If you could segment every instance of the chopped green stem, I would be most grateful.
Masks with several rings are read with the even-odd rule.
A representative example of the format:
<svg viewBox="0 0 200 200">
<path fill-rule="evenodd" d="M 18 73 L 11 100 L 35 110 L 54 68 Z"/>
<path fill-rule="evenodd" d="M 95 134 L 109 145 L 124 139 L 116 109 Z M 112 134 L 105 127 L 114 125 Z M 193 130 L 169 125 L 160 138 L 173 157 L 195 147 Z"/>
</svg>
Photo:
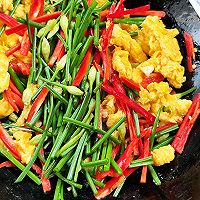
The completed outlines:
<svg viewBox="0 0 200 200">
<path fill-rule="evenodd" d="M 94 194 L 97 194 L 98 192 L 92 178 L 87 170 L 85 170 L 85 175 L 88 182 Z"/>
<path fill-rule="evenodd" d="M 172 126 L 162 131 L 155 134 L 155 139 L 160 137 L 161 136 L 173 131 L 178 129 L 180 127 L 177 125 L 173 125 L 175 126 Z"/>
<path fill-rule="evenodd" d="M 94 12 L 99 12 L 105 10 L 107 8 L 109 8 L 112 3 L 113 2 L 107 1 L 105 3 L 98 7 L 99 8 L 94 9 Z"/>
<path fill-rule="evenodd" d="M 117 164 L 113 158 L 111 158 L 110 163 L 111 161 L 111 165 L 118 175 L 122 175 L 122 171 L 118 164 Z"/>
<path fill-rule="evenodd" d="M 19 17 L 17 17 L 17 21 L 21 23 L 26 24 L 28 25 L 28 23 L 30 27 L 31 26 L 39 29 L 44 27 L 46 25 L 43 25 L 43 24 L 32 21 L 27 18 L 26 19 Z"/>
<path fill-rule="evenodd" d="M 188 90 L 184 92 L 180 93 L 177 94 L 179 98 L 181 98 L 193 92 L 197 89 L 196 86 L 194 86 Z"/>
<path fill-rule="evenodd" d="M 0 153 L 3 155 L 9 160 L 18 168 L 23 171 L 25 168 L 25 166 L 21 164 L 18 160 L 13 157 L 11 153 L 2 147 L 0 147 Z M 41 183 L 40 179 L 35 175 L 31 172 L 30 171 L 26 174 L 38 185 L 42 184 Z"/>
<path fill-rule="evenodd" d="M 49 178 L 50 174 L 54 171 L 53 170 L 57 164 L 55 160 L 54 161 L 53 160 L 46 171 L 45 170 L 44 176 L 45 178 Z"/>
<path fill-rule="evenodd" d="M 93 181 L 96 186 L 103 188 L 105 187 L 105 184 L 104 183 L 97 180 L 93 178 L 92 179 Z"/>
<path fill-rule="evenodd" d="M 109 171 L 110 169 L 110 164 L 112 163 L 110 163 L 112 156 L 112 143 L 110 140 L 108 143 L 106 155 L 106 159 L 108 159 L 108 163 L 104 165 L 104 171 Z"/>
<path fill-rule="evenodd" d="M 100 166 L 108 164 L 108 159 L 106 158 L 107 159 L 92 161 L 94 162 L 82 162 L 81 166 L 85 168 L 91 168 L 96 166 Z"/>
<path fill-rule="evenodd" d="M 12 67 L 9 67 L 8 71 L 11 76 L 12 80 L 13 80 L 16 86 L 19 90 L 22 94 L 24 90 L 24 87 L 21 82 L 18 76 L 15 72 Z"/>
<path fill-rule="evenodd" d="M 100 21 L 99 17 L 97 17 L 95 22 L 94 31 L 94 45 L 97 46 L 99 45 L 99 25 Z"/>
<path fill-rule="evenodd" d="M 120 120 L 105 133 L 107 134 L 103 135 L 103 137 L 99 140 L 97 141 L 91 149 L 90 153 L 88 154 L 90 155 L 95 152 L 100 145 L 106 140 L 110 137 L 113 132 L 126 120 L 126 117 L 122 117 L 121 119 L 120 117 Z"/>
<path fill-rule="evenodd" d="M 153 167 L 152 165 L 149 165 L 148 168 L 150 172 L 155 184 L 159 186 L 160 184 L 161 186 L 161 182 Z"/>
<path fill-rule="evenodd" d="M 138 32 L 130 32 L 130 35 L 131 37 L 138 36 Z"/>
<path fill-rule="evenodd" d="M 153 164 L 153 160 L 152 156 L 149 156 L 149 157 L 137 160 L 134 160 L 129 166 L 129 168 L 140 167 L 140 166 L 151 165 Z"/>
<path fill-rule="evenodd" d="M 114 22 L 119 23 L 128 24 L 132 24 L 141 25 L 142 23 L 146 18 L 147 17 L 135 17 L 133 18 L 126 18 L 122 19 L 116 18 L 115 17 Z"/>
<path fill-rule="evenodd" d="M 68 184 L 75 187 L 79 189 L 82 189 L 82 185 L 75 182 L 64 177 L 59 173 L 56 173 L 56 177 L 57 175 L 58 177 L 59 178 Z"/>
<path fill-rule="evenodd" d="M 174 139 L 174 137 L 172 136 L 170 137 L 169 137 L 165 139 L 161 142 L 154 146 L 152 150 L 157 149 L 161 147 L 165 146 L 171 143 Z"/>
<path fill-rule="evenodd" d="M 150 152 L 152 149 L 154 144 L 154 140 L 156 132 L 156 129 L 158 125 L 159 121 L 160 114 L 162 109 L 160 108 L 157 112 L 155 121 L 153 126 L 152 133 L 150 139 Z"/>
</svg>

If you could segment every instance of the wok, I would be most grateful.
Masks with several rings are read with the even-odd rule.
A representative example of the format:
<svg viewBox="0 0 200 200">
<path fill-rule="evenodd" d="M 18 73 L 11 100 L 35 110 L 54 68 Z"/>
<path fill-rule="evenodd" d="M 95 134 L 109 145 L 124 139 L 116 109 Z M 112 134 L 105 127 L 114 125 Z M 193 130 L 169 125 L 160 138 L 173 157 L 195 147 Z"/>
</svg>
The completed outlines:
<svg viewBox="0 0 200 200">
<path fill-rule="evenodd" d="M 200 124 L 199 126 L 200 118 L 198 121 L 193 128 L 185 149 L 182 155 L 177 155 L 175 160 L 169 164 L 156 169 L 162 182 L 162 186 L 158 187 L 153 183 L 151 177 L 148 177 L 148 181 L 146 185 L 139 184 L 140 176 L 140 170 L 128 178 L 118 198 L 119 199 L 127 200 L 131 199 L 156 200 L 164 199 L 177 200 L 200 199 L 200 131 Z M 153 9 L 162 9 L 167 12 L 167 17 L 163 20 L 168 27 L 177 27 L 182 33 L 177 38 L 178 38 L 182 53 L 185 57 L 186 54 L 182 32 L 184 29 L 192 34 L 195 42 L 195 46 L 200 50 L 200 20 L 192 7 L 187 0 L 154 0 L 150 1 L 138 0 L 126 0 L 126 6 L 129 7 L 138 6 L 150 2 Z M 46 200 L 53 199 L 53 192 L 45 195 L 42 191 L 42 187 L 37 186 L 30 182 L 27 177 L 21 184 L 15 184 L 14 182 L 19 174 L 19 171 L 14 169 L 0 169 L 0 200 Z M 197 58 L 195 62 L 197 68 L 194 73 L 190 74 L 186 71 L 187 80 L 182 89 L 182 90 L 186 90 L 190 88 L 195 84 L 200 92 L 200 60 L 197 52 Z M 85 182 L 85 187 L 79 191 L 79 195 L 78 199 L 86 200 L 89 199 L 93 199 L 93 195 Z M 65 194 L 65 199 L 69 200 L 73 199 L 70 192 Z M 186 59 L 184 59 L 182 64 L 187 67 Z M 113 199 L 113 197 L 111 196 L 105 199 Z M 191 99 L 193 95 L 187 97 Z"/>
</svg>

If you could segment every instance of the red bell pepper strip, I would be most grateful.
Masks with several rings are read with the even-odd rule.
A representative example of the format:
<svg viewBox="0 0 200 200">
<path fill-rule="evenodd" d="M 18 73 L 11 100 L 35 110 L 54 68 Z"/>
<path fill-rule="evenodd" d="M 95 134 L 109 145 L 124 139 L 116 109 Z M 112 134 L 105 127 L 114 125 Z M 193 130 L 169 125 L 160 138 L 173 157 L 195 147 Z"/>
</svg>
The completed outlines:
<svg viewBox="0 0 200 200">
<path fill-rule="evenodd" d="M 172 146 L 175 150 L 177 152 L 180 154 L 183 152 L 185 144 L 193 126 L 197 119 L 200 113 L 200 93 L 197 93 L 194 98 L 191 106 L 182 123 L 178 131 L 172 144 Z"/>
<path fill-rule="evenodd" d="M 4 144 L 13 155 L 16 159 L 21 160 L 21 155 L 19 151 L 17 149 L 15 145 L 14 141 L 11 137 L 3 127 L 0 121 L 0 138 Z"/>
<path fill-rule="evenodd" d="M 54 13 L 41 16 L 34 19 L 32 20 L 35 22 L 40 23 L 48 21 L 52 19 L 58 18 L 61 14 L 62 12 L 60 11 L 58 11 Z M 18 25 L 17 25 L 9 29 L 5 30 L 6 35 L 9 35 L 15 33 L 19 34 L 21 30 L 22 32 L 22 30 L 25 31 L 27 27 L 27 25 L 25 24 L 20 24 Z"/>
<path fill-rule="evenodd" d="M 131 9 L 128 9 L 124 10 L 124 15 L 131 15 L 137 12 L 143 12 L 151 10 L 150 9 L 150 4 L 149 4 L 135 8 Z"/>
<path fill-rule="evenodd" d="M 32 165 L 32 169 L 39 175 L 42 173 L 42 169 L 37 165 L 35 163 Z"/>
<path fill-rule="evenodd" d="M 25 63 L 22 61 L 16 59 L 11 61 L 10 60 L 10 64 L 14 71 L 18 73 L 20 73 L 26 76 L 30 74 L 31 63 Z"/>
<path fill-rule="evenodd" d="M 102 67 L 99 65 L 101 57 L 100 53 L 97 49 L 94 54 L 93 60 L 92 63 L 96 69 L 100 72 L 100 76 L 103 78 L 104 75 Z"/>
<path fill-rule="evenodd" d="M 45 101 L 47 95 L 49 91 L 48 90 L 46 87 L 44 87 L 33 103 L 30 110 L 27 118 L 27 122 L 30 122 L 35 114 L 36 114 L 39 109 L 44 101 Z"/>
<path fill-rule="evenodd" d="M 51 184 L 49 179 L 44 177 L 44 170 L 42 170 L 41 175 L 42 185 L 44 193 L 51 191 Z M 40 151 L 40 153 L 44 158 L 44 149 L 43 147 Z M 41 160 L 42 167 L 44 164 Z"/>
<path fill-rule="evenodd" d="M 28 31 L 27 30 L 22 38 L 21 44 L 21 48 L 20 51 L 22 55 L 27 56 L 31 46 L 31 43 L 28 35 Z"/>
<path fill-rule="evenodd" d="M 7 168 L 11 167 L 15 167 L 15 165 L 10 161 L 4 161 L 6 162 L 2 162 L 0 165 L 0 169 L 4 167 L 9 167 Z"/>
<path fill-rule="evenodd" d="M 110 57 L 108 48 L 110 40 L 112 36 L 112 32 L 114 27 L 114 24 L 115 23 L 111 22 L 108 28 L 105 29 L 102 34 L 101 39 L 101 46 L 102 50 L 100 52 L 101 57 L 103 62 L 104 74 L 104 79 L 103 81 L 105 82 L 109 80 L 110 79 L 111 67 L 111 55 Z"/>
<path fill-rule="evenodd" d="M 16 94 L 21 98 L 22 98 L 22 94 L 21 93 L 15 85 L 11 79 L 10 78 L 9 86 L 12 92 Z"/>
<path fill-rule="evenodd" d="M 143 154 L 143 158 L 145 158 L 149 156 L 150 152 L 149 153 L 150 145 L 150 140 L 149 135 L 146 135 L 144 138 L 144 143 Z M 143 166 L 142 171 L 140 183 L 146 183 L 147 173 L 147 166 Z"/>
<path fill-rule="evenodd" d="M 159 11 L 149 10 L 151 11 L 137 12 L 130 14 L 133 16 L 158 16 L 160 18 L 164 18 L 166 15 L 167 14 L 163 11 Z"/>
<path fill-rule="evenodd" d="M 93 0 L 87 0 L 87 3 L 90 8 L 91 5 Z"/>
<path fill-rule="evenodd" d="M 21 111 L 24 107 L 24 105 L 22 99 L 22 98 L 15 93 L 11 91 L 10 87 L 9 87 L 11 94 L 13 100 L 19 109 L 20 107 Z"/>
<path fill-rule="evenodd" d="M 29 16 L 30 19 L 33 19 L 39 16 L 43 15 L 44 9 L 44 0 L 32 0 L 30 7 Z"/>
<path fill-rule="evenodd" d="M 123 17 L 124 13 L 124 4 L 125 0 L 120 0 L 116 6 L 114 12 L 112 13 L 108 13 L 110 14 L 106 17 L 109 19 L 119 18 Z"/>
<path fill-rule="evenodd" d="M 60 54 L 62 49 L 64 46 L 61 40 L 59 39 L 52 55 L 49 60 L 48 65 L 48 66 L 52 67 L 58 58 Z M 60 34 L 63 39 L 65 39 L 64 33 L 61 29 Z"/>
<path fill-rule="evenodd" d="M 14 27 L 18 25 L 20 24 L 13 18 L 13 17 L 8 15 L 4 13 L 0 13 L 0 21 L 2 22 L 9 27 Z"/>
<path fill-rule="evenodd" d="M 136 91 L 140 91 L 140 87 L 139 84 L 135 83 L 134 81 L 129 79 L 125 77 L 121 77 L 122 82 L 131 89 L 135 90 Z"/>
<path fill-rule="evenodd" d="M 62 48 L 59 55 L 57 59 L 57 61 L 58 63 L 65 54 L 65 48 L 63 46 Z"/>
<path fill-rule="evenodd" d="M 140 167 L 135 167 L 137 168 L 132 168 L 125 170 L 125 171 L 122 176 L 115 177 L 110 180 L 106 183 L 105 187 L 103 188 L 98 189 L 98 194 L 95 195 L 96 199 L 101 199 L 107 196 L 115 189 L 129 176 L 139 168 Z"/>
<path fill-rule="evenodd" d="M 112 158 L 114 159 L 118 153 L 121 148 L 121 145 L 118 145 L 114 147 L 112 151 Z"/>
<path fill-rule="evenodd" d="M 101 78 L 105 77 L 104 76 L 104 73 L 102 68 L 99 64 L 95 63 L 93 64 L 94 66 L 97 70 L 98 72 L 99 70 Z"/>
<path fill-rule="evenodd" d="M 192 61 L 193 56 L 194 52 L 194 45 L 192 36 L 187 32 L 184 32 L 184 36 L 186 48 L 187 54 L 187 64 L 188 70 L 189 72 L 193 72 Z"/>
<path fill-rule="evenodd" d="M 8 101 L 12 107 L 14 111 L 18 113 L 19 111 L 19 110 L 16 104 L 14 99 L 13 98 L 10 88 L 9 87 L 6 91 L 5 89 L 5 94 Z"/>
<path fill-rule="evenodd" d="M 100 12 L 101 22 L 102 20 L 102 18 L 107 17 L 110 11 L 108 10 L 110 9 L 107 9 Z"/>
<path fill-rule="evenodd" d="M 155 116 L 154 116 L 143 108 L 138 104 L 134 101 L 125 95 L 119 92 L 116 92 L 114 88 L 113 88 L 107 84 L 103 84 L 102 87 L 103 90 L 110 94 L 111 94 L 121 101 L 123 102 L 131 108 L 133 109 L 140 114 L 150 122 L 153 124 L 155 120 Z"/>
<path fill-rule="evenodd" d="M 79 86 L 82 80 L 86 74 L 87 73 L 87 69 L 88 69 L 92 53 L 92 44 L 91 44 L 83 60 L 81 65 L 80 66 L 79 71 L 78 71 L 74 80 L 72 84 L 74 86 Z"/>
<path fill-rule="evenodd" d="M 151 73 L 148 77 L 144 78 L 142 82 L 140 84 L 142 87 L 146 89 L 149 84 L 154 82 L 159 83 L 163 81 L 164 79 L 163 75 L 162 74 L 158 72 L 153 72 L 155 73 Z"/>
<path fill-rule="evenodd" d="M 19 43 L 17 44 L 16 45 L 12 47 L 8 50 L 5 52 L 6 56 L 8 57 L 17 51 L 20 50 L 21 46 L 21 44 Z"/>
<path fill-rule="evenodd" d="M 143 142 L 142 144 L 142 140 L 141 137 L 138 141 L 138 146 L 140 155 L 143 155 L 144 151 Z"/>
</svg>

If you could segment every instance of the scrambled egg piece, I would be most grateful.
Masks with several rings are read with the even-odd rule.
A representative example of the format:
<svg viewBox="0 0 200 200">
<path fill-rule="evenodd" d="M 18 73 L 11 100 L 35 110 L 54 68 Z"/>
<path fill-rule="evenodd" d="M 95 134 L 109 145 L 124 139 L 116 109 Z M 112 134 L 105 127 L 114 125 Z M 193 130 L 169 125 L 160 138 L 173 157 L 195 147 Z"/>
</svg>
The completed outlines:
<svg viewBox="0 0 200 200">
<path fill-rule="evenodd" d="M 10 77 L 9 73 L 7 72 L 9 64 L 9 61 L 7 57 L 4 53 L 0 52 L 0 76 L 1 74 L 0 79 L 0 93 L 7 89 L 9 85 Z"/>
<path fill-rule="evenodd" d="M 0 0 L 0 12 L 4 12 L 11 11 L 13 8 L 13 0 Z"/>
<path fill-rule="evenodd" d="M 29 112 L 31 108 L 31 105 L 24 105 L 24 107 L 20 116 L 17 120 L 16 124 L 14 125 L 19 126 L 24 126 L 24 124 L 28 116 Z"/>
<path fill-rule="evenodd" d="M 121 28 L 129 33 L 132 32 L 138 32 L 139 31 L 139 27 L 135 24 L 130 24 L 132 25 L 126 24 L 120 24 L 120 26 Z"/>
<path fill-rule="evenodd" d="M 141 87 L 141 91 L 139 93 L 140 98 L 138 100 L 139 103 L 146 109 L 155 115 L 160 108 L 162 108 L 166 107 L 168 111 L 162 111 L 160 115 L 160 121 L 164 123 L 171 122 L 175 123 L 179 120 L 183 120 L 182 119 L 186 114 L 191 105 L 192 101 L 183 99 L 179 99 L 178 95 L 175 94 L 171 95 L 172 88 L 170 88 L 168 83 L 164 82 L 159 82 L 161 83 L 152 83 L 147 86 L 147 90 Z"/>
<path fill-rule="evenodd" d="M 103 119 L 106 119 L 106 124 L 108 128 L 112 127 L 117 121 L 119 121 L 120 118 L 124 116 L 124 113 L 120 110 L 118 110 L 115 104 L 116 104 L 116 101 L 114 96 L 112 95 L 107 95 L 102 103 L 102 115 Z"/>
<path fill-rule="evenodd" d="M 162 21 L 156 16 L 152 17 L 148 16 L 142 24 L 142 28 L 139 32 L 138 38 L 136 36 L 136 41 L 140 44 L 144 52 L 152 57 L 150 59 L 140 64 L 138 68 L 142 70 L 146 67 L 153 67 L 155 72 L 160 72 L 168 80 L 170 84 L 176 88 L 179 88 L 183 85 L 181 84 L 187 80 L 184 76 L 184 67 L 180 65 L 182 60 L 182 57 L 177 39 L 175 38 L 179 33 L 177 29 L 166 29 Z"/>
<path fill-rule="evenodd" d="M 131 38 L 130 34 L 126 31 L 120 28 L 121 27 L 117 24 L 115 24 L 113 29 L 111 41 L 110 40 L 111 44 L 118 46 L 127 51 L 130 53 L 130 56 L 133 61 L 133 62 L 140 63 L 141 63 L 147 60 L 147 56 L 146 55 L 143 51 L 140 45 L 141 44 L 138 44 L 136 40 Z"/>
<path fill-rule="evenodd" d="M 164 146 L 154 150 L 151 152 L 153 159 L 154 165 L 156 166 L 160 166 L 171 162 L 175 157 L 174 152 L 175 154 L 175 152 L 174 148 L 170 145 L 166 145 L 168 146 Z"/>
<path fill-rule="evenodd" d="M 114 69 L 119 72 L 119 75 L 127 78 L 132 80 L 137 83 L 143 82 L 142 81 L 144 77 L 145 77 L 142 71 L 138 68 L 134 68 L 129 61 L 129 52 L 124 50 L 122 50 L 118 47 L 116 47 L 114 51 L 112 60 L 113 68 Z"/>
<path fill-rule="evenodd" d="M 1 100 L 0 101 L 0 119 L 1 119 L 10 115 L 13 111 L 13 109 L 9 102 L 7 101 L 5 97 Z"/>
<path fill-rule="evenodd" d="M 36 146 L 29 143 L 29 142 L 32 136 L 32 134 L 28 132 L 18 130 L 14 129 L 12 129 L 11 132 L 13 132 L 13 136 L 16 140 L 15 141 L 16 147 L 20 153 L 21 155 L 22 163 L 28 164 L 28 163 L 30 160 L 32 155 L 33 155 L 35 147 Z"/>
</svg>

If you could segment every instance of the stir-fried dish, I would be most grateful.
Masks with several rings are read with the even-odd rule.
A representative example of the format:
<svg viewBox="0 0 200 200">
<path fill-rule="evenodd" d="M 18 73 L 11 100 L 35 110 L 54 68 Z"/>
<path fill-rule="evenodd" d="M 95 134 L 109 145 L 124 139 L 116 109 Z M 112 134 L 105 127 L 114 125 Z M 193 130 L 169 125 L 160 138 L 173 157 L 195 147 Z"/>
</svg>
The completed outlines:
<svg viewBox="0 0 200 200">
<path fill-rule="evenodd" d="M 182 154 L 189 134 L 200 112 L 200 93 L 195 95 L 193 101 L 183 98 L 196 90 L 195 86 L 182 93 L 177 93 L 175 89 L 180 89 L 186 80 L 185 71 L 194 72 L 195 66 L 192 62 L 195 57 L 195 50 L 191 35 L 185 31 L 184 35 L 187 58 L 187 67 L 182 65 L 183 57 L 176 36 L 180 33 L 176 28 L 172 29 L 167 28 L 162 20 L 166 15 L 164 11 L 151 10 L 150 4 L 126 10 L 123 0 L 113 2 L 105 0 L 94 1 L 90 0 L 52 0 L 48 1 L 40 0 L 0 0 L 0 6 L 0 106 L 0 154 L 8 160 L 1 163 L 0 167 L 17 167 L 22 171 L 15 182 L 20 182 L 27 176 L 38 185 L 42 185 L 44 192 L 49 192 L 51 188 L 51 179 L 57 179 L 54 200 L 63 199 L 64 192 L 72 192 L 74 197 L 78 197 L 78 192 L 83 186 L 83 178 L 87 180 L 89 186 L 97 199 L 101 199 L 114 191 L 113 196 L 117 197 L 127 177 L 137 170 L 141 175 L 140 183 L 146 183 L 148 172 L 152 176 L 154 183 L 159 186 L 161 182 L 155 171 L 157 167 L 172 162 L 175 157 L 175 152 Z"/>
</svg>

